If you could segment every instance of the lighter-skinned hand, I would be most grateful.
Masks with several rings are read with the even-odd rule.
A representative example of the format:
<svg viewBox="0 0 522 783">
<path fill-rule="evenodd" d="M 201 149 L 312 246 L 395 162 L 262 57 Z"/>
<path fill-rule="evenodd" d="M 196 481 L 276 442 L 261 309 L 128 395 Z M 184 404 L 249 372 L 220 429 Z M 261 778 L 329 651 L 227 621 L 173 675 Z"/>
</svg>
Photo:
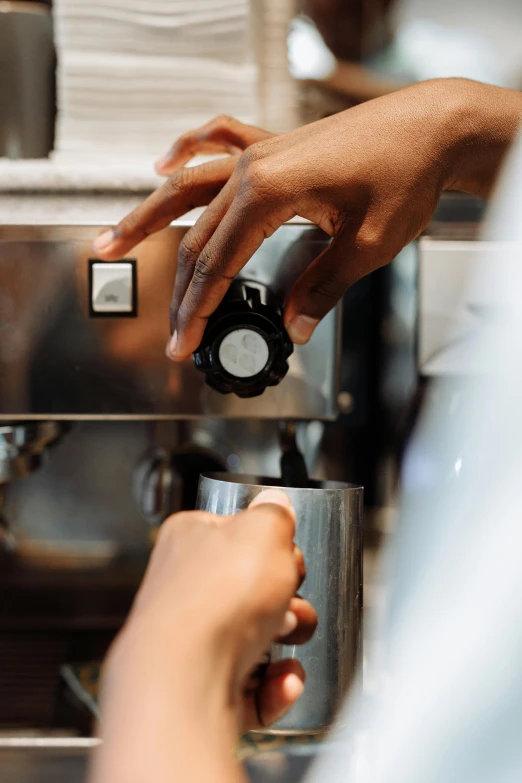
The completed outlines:
<svg viewBox="0 0 522 783">
<path fill-rule="evenodd" d="M 137 638 L 157 639 L 157 647 L 172 644 L 174 662 L 176 650 L 182 650 L 186 639 L 196 646 L 216 678 L 223 672 L 228 681 L 222 685 L 224 692 L 233 694 L 233 708 L 240 733 L 271 724 L 289 710 L 302 693 L 305 677 L 304 669 L 297 660 L 283 660 L 268 665 L 262 678 L 257 676 L 258 665 L 273 641 L 283 641 L 288 644 L 301 644 L 311 639 L 318 619 L 312 605 L 295 595 L 306 574 L 303 556 L 294 543 L 295 515 L 288 497 L 279 490 L 266 490 L 255 499 L 249 509 L 235 516 L 223 517 L 199 511 L 176 514 L 164 523 L 155 546 L 146 575 L 125 628 L 115 645 L 118 667 L 125 666 L 125 656 L 135 649 Z M 207 670 L 204 663 L 199 671 Z"/>
</svg>

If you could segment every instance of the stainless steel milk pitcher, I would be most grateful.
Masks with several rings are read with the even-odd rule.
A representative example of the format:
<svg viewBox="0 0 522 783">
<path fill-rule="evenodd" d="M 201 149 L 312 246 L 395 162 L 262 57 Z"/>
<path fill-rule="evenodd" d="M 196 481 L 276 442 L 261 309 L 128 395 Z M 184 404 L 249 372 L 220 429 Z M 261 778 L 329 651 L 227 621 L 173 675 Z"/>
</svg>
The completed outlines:
<svg viewBox="0 0 522 783">
<path fill-rule="evenodd" d="M 271 659 L 295 658 L 301 662 L 307 674 L 305 690 L 298 702 L 284 718 L 268 729 L 265 733 L 298 734 L 321 733 L 330 727 L 354 676 L 361 648 L 362 592 L 362 523 L 363 489 L 359 486 L 337 482 L 310 481 L 307 488 L 280 488 L 291 498 L 296 514 L 296 542 L 304 554 L 307 576 L 299 591 L 300 596 L 312 603 L 318 614 L 318 627 L 311 641 L 301 646 L 272 645 Z M 280 480 L 266 477 L 218 473 L 200 476 L 197 507 L 213 513 L 228 515 L 244 510 L 263 489 L 280 486 Z"/>
</svg>

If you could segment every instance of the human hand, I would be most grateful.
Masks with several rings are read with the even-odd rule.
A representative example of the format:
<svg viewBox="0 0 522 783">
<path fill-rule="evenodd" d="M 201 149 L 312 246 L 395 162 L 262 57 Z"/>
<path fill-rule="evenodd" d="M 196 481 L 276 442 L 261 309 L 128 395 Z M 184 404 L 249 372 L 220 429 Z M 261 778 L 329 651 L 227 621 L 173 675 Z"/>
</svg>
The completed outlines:
<svg viewBox="0 0 522 783">
<path fill-rule="evenodd" d="M 295 516 L 289 500 L 283 492 L 270 490 L 260 494 L 248 510 L 233 517 L 221 517 L 200 511 L 178 514 L 166 521 L 161 530 L 145 577 L 126 626 L 111 655 L 119 669 L 140 652 L 141 639 L 169 651 L 165 663 L 170 668 L 178 666 L 187 682 L 193 677 L 193 691 L 199 693 L 203 681 L 212 691 L 218 683 L 224 699 L 223 710 L 232 710 L 234 723 L 240 733 L 267 725 L 279 719 L 298 699 L 303 689 L 304 671 L 296 660 L 279 661 L 268 666 L 261 681 L 256 676 L 257 665 L 274 640 L 296 645 L 308 641 L 316 628 L 317 617 L 310 604 L 295 595 L 306 574 L 302 553 L 294 544 Z"/>
<path fill-rule="evenodd" d="M 226 154 L 237 157 L 251 144 L 270 138 L 273 134 L 265 130 L 245 124 L 225 115 L 220 115 L 200 128 L 186 133 L 176 140 L 167 154 L 156 162 L 155 168 L 157 173 L 163 176 L 168 176 L 176 172 L 197 155 L 221 155 Z"/>
<path fill-rule="evenodd" d="M 267 131 L 247 125 L 227 116 L 219 116 L 199 129 L 186 133 L 177 140 L 166 155 L 156 162 L 156 172 L 162 175 L 173 175 L 114 229 L 102 232 L 93 245 L 100 258 L 108 260 L 119 259 L 149 235 L 167 227 L 172 221 L 197 207 L 208 205 L 219 193 L 232 174 L 242 151 L 252 144 L 266 139 L 274 135 Z M 227 154 L 229 156 L 184 169 L 185 164 L 197 155 Z"/>
<path fill-rule="evenodd" d="M 241 155 L 180 171 L 96 246 L 99 256 L 111 261 L 129 251 L 137 242 L 193 206 L 214 200 L 181 242 L 171 313 L 172 338 L 169 351 L 172 359 L 185 360 L 199 345 L 208 319 L 223 298 L 231 282 L 263 242 L 284 222 L 297 215 L 316 223 L 333 238 L 329 247 L 305 270 L 288 295 L 283 320 L 294 343 L 307 343 L 321 318 L 336 304 L 348 287 L 363 276 L 391 261 L 405 245 L 417 237 L 428 224 L 444 189 L 460 189 L 481 195 L 488 195 L 507 148 L 514 137 L 522 116 L 521 97 L 516 92 L 458 79 L 426 81 L 291 132 L 252 143 L 253 131 L 242 142 L 248 147 Z M 196 152 L 193 140 L 187 147 Z"/>
</svg>

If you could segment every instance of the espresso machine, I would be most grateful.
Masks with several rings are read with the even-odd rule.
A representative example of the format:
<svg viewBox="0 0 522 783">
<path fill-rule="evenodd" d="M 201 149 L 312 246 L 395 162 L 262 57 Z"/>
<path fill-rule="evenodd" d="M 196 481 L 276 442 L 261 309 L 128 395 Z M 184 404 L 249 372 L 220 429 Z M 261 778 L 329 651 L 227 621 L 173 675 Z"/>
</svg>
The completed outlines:
<svg viewBox="0 0 522 783">
<path fill-rule="evenodd" d="M 281 476 L 281 455 L 316 474 L 322 472 L 318 460 L 323 423 L 337 417 L 340 336 L 340 310 L 334 310 L 322 321 L 308 346 L 292 346 L 281 319 L 286 294 L 299 274 L 327 245 L 329 238 L 314 226 L 303 221 L 283 225 L 254 255 L 211 320 L 195 358 L 179 364 L 167 361 L 168 315 L 179 244 L 194 219 L 185 219 L 150 237 L 119 263 L 100 262 L 93 256 L 92 241 L 107 224 L 95 197 L 87 207 L 40 197 L 31 211 L 27 197 L 13 196 L 0 227 L 0 496 L 1 500 L 0 681 L 0 730 L 62 729 L 70 723 L 71 704 L 57 703 L 63 664 L 100 659 L 125 617 L 142 574 L 156 530 L 170 513 L 194 507 L 200 473 L 216 471 Z"/>
</svg>

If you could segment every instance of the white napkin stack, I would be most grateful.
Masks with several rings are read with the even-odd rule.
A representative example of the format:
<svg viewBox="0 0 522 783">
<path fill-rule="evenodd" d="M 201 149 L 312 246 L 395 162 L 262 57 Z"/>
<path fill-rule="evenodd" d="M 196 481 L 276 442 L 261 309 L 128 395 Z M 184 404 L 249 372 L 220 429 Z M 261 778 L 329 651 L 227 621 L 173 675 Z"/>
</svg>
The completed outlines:
<svg viewBox="0 0 522 783">
<path fill-rule="evenodd" d="M 296 14 L 296 0 L 251 0 L 252 31 L 259 74 L 260 125 L 276 132 L 285 132 L 299 125 L 299 102 L 297 84 L 290 72 L 288 46 L 287 40 L 291 29 L 291 24 Z"/>
<path fill-rule="evenodd" d="M 166 152 L 175 138 L 187 130 L 200 126 L 217 114 L 229 114 L 249 123 L 259 123 L 263 117 L 259 88 L 260 72 L 253 46 L 250 0 L 54 0 L 55 35 L 58 60 L 58 118 L 54 158 L 63 161 L 117 156 L 121 159 L 152 159 Z"/>
</svg>

